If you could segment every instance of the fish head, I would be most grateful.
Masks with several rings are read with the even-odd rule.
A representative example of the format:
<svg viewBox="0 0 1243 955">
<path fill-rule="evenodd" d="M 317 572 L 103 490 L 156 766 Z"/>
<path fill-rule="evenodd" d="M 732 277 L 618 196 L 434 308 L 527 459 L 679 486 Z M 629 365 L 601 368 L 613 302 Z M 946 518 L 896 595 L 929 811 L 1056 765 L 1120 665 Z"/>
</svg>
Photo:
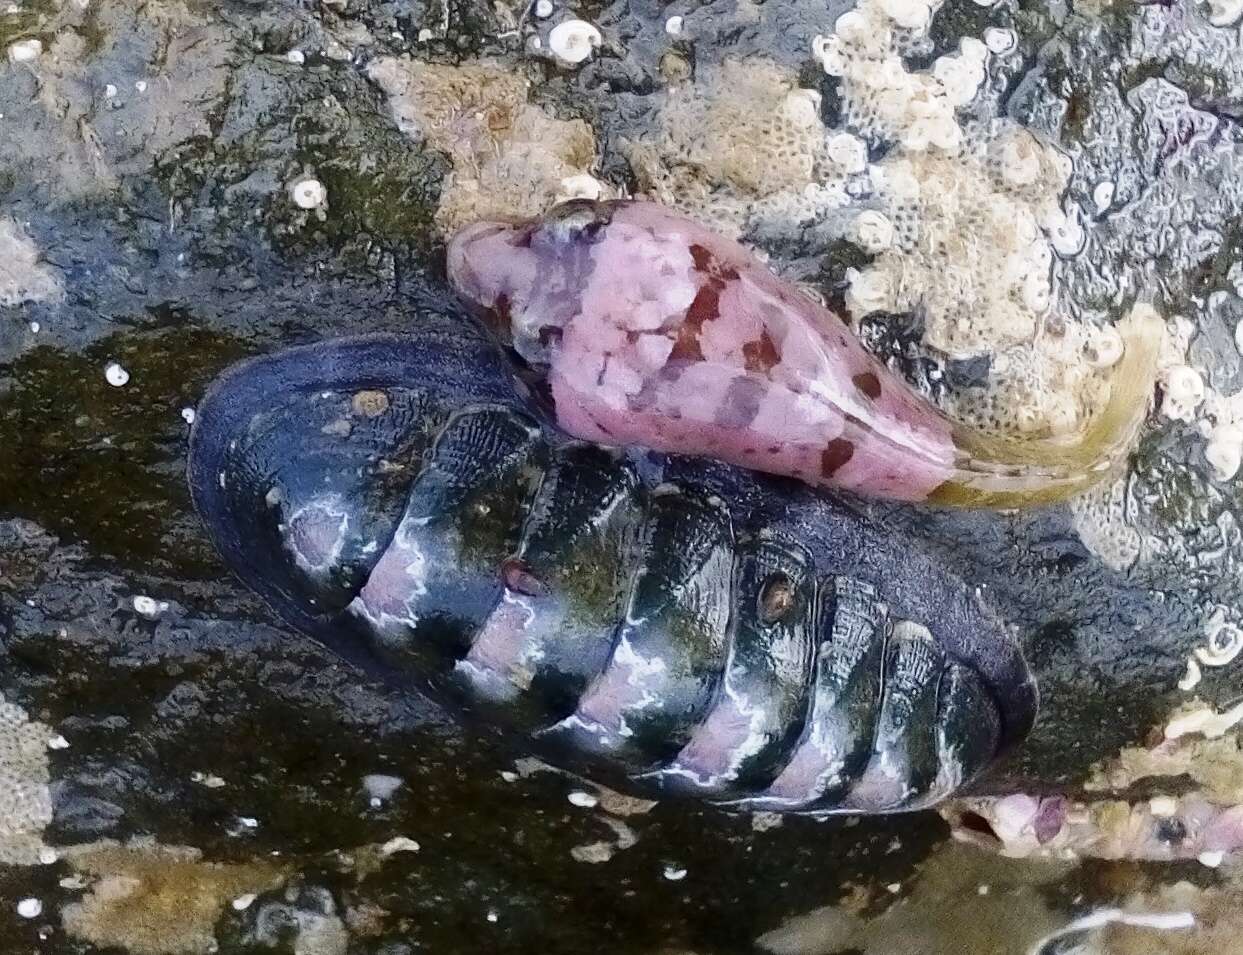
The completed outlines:
<svg viewBox="0 0 1243 955">
<path fill-rule="evenodd" d="M 537 371 L 546 370 L 569 322 L 582 311 L 582 294 L 595 267 L 597 248 L 603 241 L 613 214 L 613 203 L 575 199 L 557 206 L 541 217 L 525 220 L 476 222 L 461 229 L 450 241 L 447 252 L 447 276 L 458 295 L 528 366 Z"/>
</svg>

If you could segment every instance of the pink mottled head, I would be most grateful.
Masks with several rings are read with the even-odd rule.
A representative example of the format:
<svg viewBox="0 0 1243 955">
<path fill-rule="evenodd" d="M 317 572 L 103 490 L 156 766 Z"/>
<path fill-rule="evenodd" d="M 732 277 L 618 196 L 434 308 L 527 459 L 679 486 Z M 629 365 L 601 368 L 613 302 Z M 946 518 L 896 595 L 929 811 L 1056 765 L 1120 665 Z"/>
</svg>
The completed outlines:
<svg viewBox="0 0 1243 955">
<path fill-rule="evenodd" d="M 613 214 L 610 204 L 575 200 L 557 207 L 540 219 L 505 222 L 478 222 L 461 229 L 450 241 L 447 253 L 447 274 L 455 290 L 491 324 L 504 341 L 534 368 L 543 369 L 549 364 L 549 348 L 560 339 L 566 325 L 580 309 L 580 292 L 589 280 L 594 267 L 589 249 Z"/>
</svg>

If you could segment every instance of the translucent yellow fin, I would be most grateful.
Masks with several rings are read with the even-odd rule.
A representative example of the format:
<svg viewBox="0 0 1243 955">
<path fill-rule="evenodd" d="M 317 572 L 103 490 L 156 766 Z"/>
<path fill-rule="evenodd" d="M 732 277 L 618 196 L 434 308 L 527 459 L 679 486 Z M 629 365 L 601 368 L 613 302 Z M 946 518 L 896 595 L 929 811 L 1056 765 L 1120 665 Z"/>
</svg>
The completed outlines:
<svg viewBox="0 0 1243 955">
<path fill-rule="evenodd" d="M 953 438 L 957 452 L 953 476 L 934 491 L 929 500 L 934 503 L 954 506 L 1012 508 L 1064 500 L 1115 474 L 1129 456 L 1148 411 L 1155 385 L 1164 325 L 1159 315 L 1149 306 L 1139 304 L 1118 327 L 1126 348 L 1111 381 L 1109 400 L 1080 433 L 1066 438 L 1024 440 L 988 435 L 957 425 Z"/>
</svg>

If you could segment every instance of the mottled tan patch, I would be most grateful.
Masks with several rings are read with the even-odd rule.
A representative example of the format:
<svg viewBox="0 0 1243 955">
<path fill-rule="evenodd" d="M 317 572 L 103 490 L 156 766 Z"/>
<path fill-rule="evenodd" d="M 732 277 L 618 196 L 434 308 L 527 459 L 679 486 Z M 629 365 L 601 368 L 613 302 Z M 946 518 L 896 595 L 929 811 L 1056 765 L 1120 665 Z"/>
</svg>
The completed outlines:
<svg viewBox="0 0 1243 955">
<path fill-rule="evenodd" d="M 95 877 L 90 891 L 79 901 L 65 906 L 62 912 L 63 927 L 71 937 L 97 946 L 123 949 L 135 955 L 207 955 L 218 949 L 213 929 L 227 902 L 241 895 L 271 890 L 281 884 L 285 876 L 283 869 L 264 860 L 240 865 L 203 862 L 200 851 L 191 847 L 165 846 L 152 842 L 119 843 L 109 841 L 61 849 L 61 854 L 78 873 Z"/>
<path fill-rule="evenodd" d="M 889 894 L 876 888 L 848 893 L 841 901 L 792 918 L 755 940 L 758 948 L 774 955 L 834 955 L 845 950 L 873 955 L 996 955 L 1027 952 L 1032 944 L 1059 927 L 1059 919 L 1044 899 L 1044 887 L 1063 876 L 1067 868 L 1054 863 L 1018 863 L 948 842 L 924 863 L 909 884 L 899 884 L 897 893 Z M 990 887 L 985 895 L 978 890 L 981 885 Z"/>
<path fill-rule="evenodd" d="M 447 234 L 472 221 L 534 217 L 543 213 L 559 197 L 564 180 L 589 173 L 596 160 L 596 139 L 590 126 L 582 120 L 559 120 L 527 101 L 530 82 L 512 67 L 482 63 L 455 66 L 423 62 L 409 58 L 380 58 L 369 67 L 368 76 L 388 94 L 390 109 L 400 129 L 450 156 L 454 174 L 446 180 L 436 217 L 437 225 Z"/>
<path fill-rule="evenodd" d="M 385 392 L 374 390 L 364 390 L 354 394 L 352 401 L 352 408 L 355 414 L 367 417 L 375 417 L 387 411 L 389 406 L 389 400 Z"/>
<path fill-rule="evenodd" d="M 1204 797 L 1213 803 L 1231 805 L 1243 803 L 1243 749 L 1236 734 L 1229 734 L 1216 738 L 1185 738 L 1174 741 L 1164 741 L 1154 748 L 1128 747 L 1106 765 L 1097 768 L 1085 787 L 1090 791 L 1124 790 L 1142 780 L 1185 778 L 1194 781 Z"/>
</svg>

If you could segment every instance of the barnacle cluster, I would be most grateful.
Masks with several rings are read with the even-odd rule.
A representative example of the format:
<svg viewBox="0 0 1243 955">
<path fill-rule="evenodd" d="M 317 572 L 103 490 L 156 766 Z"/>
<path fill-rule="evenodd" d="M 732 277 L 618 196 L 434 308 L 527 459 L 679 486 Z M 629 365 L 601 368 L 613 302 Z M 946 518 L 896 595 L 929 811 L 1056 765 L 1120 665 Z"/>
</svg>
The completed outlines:
<svg viewBox="0 0 1243 955">
<path fill-rule="evenodd" d="M 581 193 L 596 158 L 596 139 L 590 127 L 581 120 L 559 120 L 527 102 L 529 82 L 513 70 L 480 62 L 455 67 L 404 58 L 381 58 L 370 65 L 369 76 L 386 92 L 394 119 L 403 132 L 446 154 L 452 163 L 437 212 L 437 225 L 447 234 L 474 220 L 537 215 L 558 199 Z"/>
<path fill-rule="evenodd" d="M 874 257 L 866 266 L 847 271 L 846 304 L 853 317 L 918 312 L 924 317 L 924 344 L 945 358 L 991 357 L 989 386 L 950 393 L 947 410 L 963 421 L 1012 435 L 1060 435 L 1077 431 L 1107 399 L 1109 371 L 1121 355 L 1122 341 L 1113 328 L 1078 320 L 1058 307 L 1052 278 L 1055 258 L 1077 255 L 1085 233 L 1061 204 L 1071 173 L 1070 160 L 1052 145 L 1009 119 L 966 118 L 966 108 L 979 98 L 990 60 L 1014 46 L 999 35 L 965 39 L 922 71 L 909 68 L 907 54 L 929 49 L 928 30 L 939 3 L 925 0 L 864 0 L 814 43 L 813 53 L 825 72 L 836 78 L 842 124 L 835 130 L 824 125 L 819 92 L 800 88 L 781 68 L 765 61 L 727 61 L 704 81 L 674 85 L 661 112 L 658 133 L 636 138 L 625 147 L 642 191 L 735 236 L 811 234 L 819 247 L 843 238 Z"/>
<path fill-rule="evenodd" d="M 820 97 L 815 91 L 800 89 L 780 67 L 766 60 L 725 60 L 711 83 L 674 85 L 659 115 L 657 133 L 627 142 L 623 146 L 643 192 L 736 238 L 744 231 L 757 209 L 766 205 L 792 207 L 823 182 L 839 188 L 845 175 L 861 172 L 867 164 L 864 144 L 850 135 L 831 141 L 819 117 Z"/>
</svg>

